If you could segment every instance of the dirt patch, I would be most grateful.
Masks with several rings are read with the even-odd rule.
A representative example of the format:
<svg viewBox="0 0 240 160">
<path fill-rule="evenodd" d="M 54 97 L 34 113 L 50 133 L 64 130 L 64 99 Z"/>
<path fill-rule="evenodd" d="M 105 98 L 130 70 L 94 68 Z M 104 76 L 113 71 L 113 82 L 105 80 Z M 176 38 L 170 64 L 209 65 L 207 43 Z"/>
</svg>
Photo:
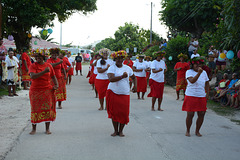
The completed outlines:
<svg viewBox="0 0 240 160">
<path fill-rule="evenodd" d="M 11 149 L 14 145 L 19 136 L 23 130 L 30 122 L 29 123 L 30 117 L 30 109 L 31 111 L 29 100 L 28 91 L 19 91 L 18 94 L 20 96 L 14 97 L 3 96 L 0 100 L 0 143 L 0 160 L 2 160 Z"/>
</svg>

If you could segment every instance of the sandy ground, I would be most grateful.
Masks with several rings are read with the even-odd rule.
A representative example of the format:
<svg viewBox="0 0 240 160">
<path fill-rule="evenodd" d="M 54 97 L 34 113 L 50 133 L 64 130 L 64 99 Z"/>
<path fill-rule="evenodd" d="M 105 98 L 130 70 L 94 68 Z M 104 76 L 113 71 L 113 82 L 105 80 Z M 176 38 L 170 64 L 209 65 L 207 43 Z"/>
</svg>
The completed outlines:
<svg viewBox="0 0 240 160">
<path fill-rule="evenodd" d="M 19 136 L 26 126 L 30 123 L 30 119 L 29 115 L 30 111 L 30 106 L 29 102 L 28 91 L 23 90 L 18 92 L 19 97 L 11 97 L 5 96 L 0 99 L 0 160 L 2 160 L 11 149 L 14 145 Z"/>
</svg>

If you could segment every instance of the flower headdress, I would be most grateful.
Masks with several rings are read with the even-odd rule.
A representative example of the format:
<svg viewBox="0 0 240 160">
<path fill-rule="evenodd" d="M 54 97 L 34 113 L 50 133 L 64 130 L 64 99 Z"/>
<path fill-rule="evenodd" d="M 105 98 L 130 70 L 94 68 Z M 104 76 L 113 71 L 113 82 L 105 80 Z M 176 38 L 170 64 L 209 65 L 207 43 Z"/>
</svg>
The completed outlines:
<svg viewBox="0 0 240 160">
<path fill-rule="evenodd" d="M 183 57 L 184 59 L 188 59 L 188 56 L 185 54 L 181 53 L 176 57 L 180 58 Z"/>
<path fill-rule="evenodd" d="M 119 50 L 121 51 L 114 52 L 109 56 L 114 59 L 118 57 L 122 57 L 126 58 L 128 55 L 125 50 Z"/>
<path fill-rule="evenodd" d="M 55 54 L 59 55 L 60 51 L 60 49 L 58 48 L 53 48 L 49 49 L 50 54 Z"/>
<path fill-rule="evenodd" d="M 151 61 L 152 59 L 152 57 L 151 56 L 147 56 L 146 55 L 145 60 L 149 58 Z"/>
<path fill-rule="evenodd" d="M 152 54 L 156 57 L 159 56 L 163 56 L 167 53 L 164 51 L 159 51 Z"/>
<path fill-rule="evenodd" d="M 111 52 L 112 51 L 106 48 L 103 48 L 99 50 L 99 53 L 102 57 L 103 53 L 107 53 L 109 55 Z"/>
<path fill-rule="evenodd" d="M 50 56 L 49 55 L 49 50 L 47 49 L 38 49 L 34 50 L 32 49 L 28 52 L 30 56 L 34 57 L 40 55 L 46 57 Z"/>
<path fill-rule="evenodd" d="M 190 64 L 188 65 L 199 64 L 204 64 L 205 62 L 205 61 L 204 57 L 195 57 L 192 59 L 190 59 L 188 63 Z"/>
<path fill-rule="evenodd" d="M 140 56 L 141 57 L 145 58 L 146 56 L 143 54 L 138 54 L 137 56 L 138 60 Z"/>
</svg>

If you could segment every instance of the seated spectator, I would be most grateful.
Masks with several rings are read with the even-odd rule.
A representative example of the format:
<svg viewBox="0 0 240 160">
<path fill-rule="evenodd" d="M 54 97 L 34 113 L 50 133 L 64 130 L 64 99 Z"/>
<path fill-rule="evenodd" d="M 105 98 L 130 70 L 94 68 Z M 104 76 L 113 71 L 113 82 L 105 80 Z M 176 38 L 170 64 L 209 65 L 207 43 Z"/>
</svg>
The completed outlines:
<svg viewBox="0 0 240 160">
<path fill-rule="evenodd" d="M 240 78 L 233 86 L 232 88 L 234 89 L 236 93 L 232 96 L 233 101 L 231 107 L 238 108 L 239 107 L 240 93 Z M 236 105 L 235 103 L 236 101 Z"/>
<path fill-rule="evenodd" d="M 228 78 L 228 74 L 226 73 L 224 73 L 223 78 L 219 83 L 220 84 L 216 87 L 215 87 L 214 91 L 214 95 L 213 99 L 216 100 L 217 98 L 221 93 L 223 91 L 226 89 L 230 82 L 230 80 Z"/>
<path fill-rule="evenodd" d="M 215 63 L 216 57 L 216 53 L 212 48 L 212 46 L 211 46 L 208 53 L 208 65 L 210 69 L 211 67 L 211 69 L 214 73 L 216 76 L 216 61 Z"/>
<path fill-rule="evenodd" d="M 237 74 L 235 73 L 233 73 L 232 77 L 232 81 L 231 79 L 230 83 L 226 89 L 222 92 L 221 93 L 217 98 L 220 98 L 224 96 L 227 96 L 227 104 L 225 106 L 231 105 L 230 104 L 232 95 L 235 95 L 236 91 L 232 88 L 234 88 L 233 85 L 238 81 L 237 76 Z"/>
<path fill-rule="evenodd" d="M 191 55 L 191 59 L 196 58 L 194 57 L 199 57 L 201 56 L 197 53 L 197 49 L 195 49 L 194 51 L 193 49 L 193 54 Z"/>
</svg>

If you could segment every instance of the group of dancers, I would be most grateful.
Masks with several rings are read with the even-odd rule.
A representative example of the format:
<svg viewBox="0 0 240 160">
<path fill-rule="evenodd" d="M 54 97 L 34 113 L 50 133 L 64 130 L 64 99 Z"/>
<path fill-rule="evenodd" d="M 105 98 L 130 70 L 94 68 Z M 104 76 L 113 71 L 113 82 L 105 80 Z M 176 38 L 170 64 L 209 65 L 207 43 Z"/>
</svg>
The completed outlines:
<svg viewBox="0 0 240 160">
<path fill-rule="evenodd" d="M 149 81 L 150 91 L 147 97 L 152 97 L 152 105 L 151 110 L 155 112 L 155 103 L 158 99 L 157 111 L 163 111 L 161 105 L 163 96 L 166 66 L 165 62 L 162 60 L 165 53 L 164 51 L 159 51 L 154 54 L 154 60 L 150 61 L 152 57 L 146 57 L 143 55 L 139 55 L 137 61 L 133 63 L 130 59 L 130 56 L 123 50 L 111 53 L 110 49 L 102 48 L 97 55 L 92 55 L 93 58 L 90 63 L 90 67 L 89 82 L 94 90 L 99 100 L 100 106 L 99 110 L 107 110 L 108 116 L 112 121 L 114 132 L 110 135 L 124 137 L 123 130 L 125 125 L 129 123 L 130 92 L 137 92 L 138 100 L 144 100 L 144 96 L 147 90 L 147 81 Z M 31 65 L 29 69 L 29 74 L 32 80 L 32 84 L 30 88 L 29 94 L 31 106 L 31 114 L 32 130 L 30 134 L 36 134 L 36 124 L 42 122 L 46 122 L 46 134 L 51 134 L 49 127 L 51 121 L 54 121 L 56 117 L 56 104 L 58 101 L 58 108 L 62 109 L 62 101 L 66 100 L 66 85 L 68 74 L 71 73 L 72 65 L 66 58 L 61 50 L 57 48 L 51 49 L 50 50 L 51 57 L 45 61 L 46 55 L 42 53 L 35 53 L 36 62 Z M 206 109 L 207 99 L 209 92 L 209 80 L 205 71 L 201 68 L 202 60 L 198 58 L 193 58 L 190 62 L 190 66 L 186 67 L 180 64 L 175 66 L 176 71 L 183 71 L 187 73 L 185 77 L 177 88 L 186 90 L 182 110 L 187 112 L 186 125 L 187 127 L 186 136 L 190 136 L 190 129 L 194 113 L 197 112 L 198 114 L 197 124 L 195 134 L 198 136 L 202 136 L 199 131 L 202 125 Z M 179 57 L 182 63 L 185 56 L 180 54 Z M 106 96 L 106 104 L 104 109 L 104 99 Z"/>
</svg>

